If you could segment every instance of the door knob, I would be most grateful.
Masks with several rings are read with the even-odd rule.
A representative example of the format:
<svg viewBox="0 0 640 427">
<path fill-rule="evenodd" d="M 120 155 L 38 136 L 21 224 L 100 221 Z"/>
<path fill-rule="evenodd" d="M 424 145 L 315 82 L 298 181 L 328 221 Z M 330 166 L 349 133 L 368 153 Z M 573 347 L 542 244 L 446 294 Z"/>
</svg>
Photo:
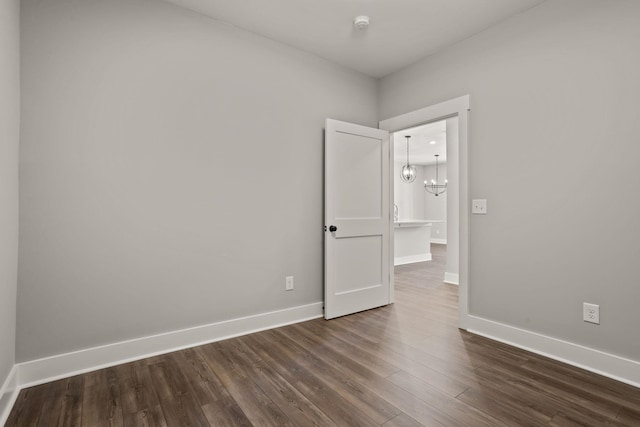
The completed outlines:
<svg viewBox="0 0 640 427">
<path fill-rule="evenodd" d="M 331 232 L 333 232 L 337 231 L 337 227 L 333 225 L 332 224 L 329 228 L 330 233 Z"/>
</svg>

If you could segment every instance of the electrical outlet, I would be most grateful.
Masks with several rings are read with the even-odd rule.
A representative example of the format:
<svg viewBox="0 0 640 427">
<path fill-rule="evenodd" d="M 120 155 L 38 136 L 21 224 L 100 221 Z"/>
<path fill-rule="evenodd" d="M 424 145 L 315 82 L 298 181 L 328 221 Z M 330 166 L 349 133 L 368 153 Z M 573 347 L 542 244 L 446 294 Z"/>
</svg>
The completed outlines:
<svg viewBox="0 0 640 427">
<path fill-rule="evenodd" d="M 485 215 L 487 214 L 487 200 L 485 199 L 473 199 L 472 202 L 472 214 L 476 214 Z"/>
<path fill-rule="evenodd" d="M 290 291 L 294 289 L 294 277 L 292 276 L 287 276 L 285 279 L 285 289 L 286 291 Z"/>
<path fill-rule="evenodd" d="M 599 315 L 599 305 L 587 303 L 583 303 L 583 321 L 596 324 L 600 324 Z"/>
</svg>

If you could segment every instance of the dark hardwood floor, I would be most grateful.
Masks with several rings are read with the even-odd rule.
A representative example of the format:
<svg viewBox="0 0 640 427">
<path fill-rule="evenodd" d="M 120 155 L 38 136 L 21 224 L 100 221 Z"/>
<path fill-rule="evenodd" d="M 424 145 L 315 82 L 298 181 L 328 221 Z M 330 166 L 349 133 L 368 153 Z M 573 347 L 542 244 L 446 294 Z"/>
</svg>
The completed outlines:
<svg viewBox="0 0 640 427">
<path fill-rule="evenodd" d="M 396 304 L 330 321 L 319 319 L 133 362 L 26 389 L 21 392 L 6 426 L 269 426 L 273 425 L 406 426 L 640 426 L 640 389 L 480 337 L 457 330 L 457 286 L 442 284 L 445 250 L 442 245 L 433 245 L 434 261 L 396 267 Z"/>
</svg>

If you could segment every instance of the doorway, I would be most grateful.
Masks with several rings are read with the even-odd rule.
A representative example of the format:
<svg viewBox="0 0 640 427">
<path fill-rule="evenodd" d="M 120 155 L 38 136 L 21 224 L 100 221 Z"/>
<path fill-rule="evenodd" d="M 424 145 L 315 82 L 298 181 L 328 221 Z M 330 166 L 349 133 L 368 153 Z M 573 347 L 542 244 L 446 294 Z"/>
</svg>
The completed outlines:
<svg viewBox="0 0 640 427">
<path fill-rule="evenodd" d="M 447 282 L 459 284 L 459 327 L 466 330 L 468 313 L 468 276 L 469 220 L 467 148 L 469 96 L 467 95 L 379 122 L 379 128 L 390 132 L 392 144 L 396 145 L 396 139 L 404 136 L 407 130 L 443 121 L 447 124 L 446 132 L 449 137 L 446 145 L 447 185 L 447 230 L 446 235 L 447 249 L 447 266 L 445 274 Z M 390 270 L 391 274 L 390 283 L 392 297 L 394 285 L 393 265 L 395 260 L 394 248 L 395 242 L 395 227 L 390 240 L 391 262 Z M 390 178 L 389 186 L 392 196 L 394 193 L 394 179 Z M 394 211 L 394 205 L 389 208 Z"/>
<path fill-rule="evenodd" d="M 393 197 L 394 201 L 394 271 L 410 269 L 416 273 L 425 274 L 432 281 L 458 285 L 458 254 L 454 252 L 451 257 L 447 257 L 447 231 L 449 223 L 447 216 L 448 193 L 447 164 L 447 141 L 457 137 L 457 116 L 394 132 L 391 136 L 394 145 L 392 152 L 394 157 L 392 174 L 394 185 Z"/>
</svg>

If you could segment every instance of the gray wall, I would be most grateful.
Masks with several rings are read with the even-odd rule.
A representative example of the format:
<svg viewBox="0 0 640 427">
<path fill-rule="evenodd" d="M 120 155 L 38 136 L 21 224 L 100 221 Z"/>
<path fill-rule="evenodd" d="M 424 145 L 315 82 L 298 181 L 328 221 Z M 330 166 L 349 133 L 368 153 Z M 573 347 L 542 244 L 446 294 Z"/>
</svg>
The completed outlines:
<svg viewBox="0 0 640 427">
<path fill-rule="evenodd" d="M 471 198 L 488 198 L 488 216 L 471 216 L 470 313 L 640 361 L 640 341 L 638 337 L 640 289 L 640 244 L 640 200 L 638 196 L 640 147 L 640 106 L 637 99 L 640 92 L 640 2 L 633 0 L 552 0 L 386 78 L 380 84 L 380 117 L 387 118 L 469 93 L 471 102 L 469 149 Z M 582 322 L 582 302 L 601 304 L 601 326 Z M 605 223 L 608 233 L 597 231 Z"/>
<path fill-rule="evenodd" d="M 19 0 L 6 0 L 0 2 L 0 387 L 4 383 L 14 363 L 15 350 L 16 294 L 18 255 L 18 163 L 20 116 L 20 61 L 19 57 L 20 45 L 19 15 L 20 5 Z M 0 414 L 2 411 L 3 400 L 0 395 Z"/>
<path fill-rule="evenodd" d="M 22 361 L 171 330 L 322 301 L 323 281 L 323 126 L 327 117 L 373 126 L 377 124 L 376 81 L 312 56 L 156 0 L 24 0 L 23 5 L 23 133 L 21 157 L 21 206 L 17 360 Z M 295 275 L 295 292 L 284 292 L 284 276 Z"/>
<path fill-rule="evenodd" d="M 17 359 L 22 361 L 135 337 L 319 301 L 322 297 L 322 131 L 325 116 L 375 126 L 378 118 L 386 118 L 469 93 L 472 105 L 470 129 L 471 197 L 489 199 L 489 215 L 471 217 L 470 313 L 639 360 L 640 341 L 636 339 L 640 315 L 634 304 L 640 297 L 639 277 L 640 203 L 637 198 L 640 121 L 636 97 L 640 90 L 640 3 L 633 0 L 551 0 L 379 82 L 377 99 L 375 81 L 311 56 L 155 0 L 23 0 L 23 133 L 21 151 L 21 216 Z M 13 363 L 13 297 L 15 293 L 17 100 L 17 0 L 11 0 L 0 8 L 0 118 L 2 122 L 0 199 L 0 293 L 0 380 Z M 600 303 L 602 326 L 587 325 L 581 321 L 581 302 Z M 284 275 L 296 276 L 296 291 L 284 293 Z M 608 233 L 594 232 L 605 223 Z"/>
</svg>

